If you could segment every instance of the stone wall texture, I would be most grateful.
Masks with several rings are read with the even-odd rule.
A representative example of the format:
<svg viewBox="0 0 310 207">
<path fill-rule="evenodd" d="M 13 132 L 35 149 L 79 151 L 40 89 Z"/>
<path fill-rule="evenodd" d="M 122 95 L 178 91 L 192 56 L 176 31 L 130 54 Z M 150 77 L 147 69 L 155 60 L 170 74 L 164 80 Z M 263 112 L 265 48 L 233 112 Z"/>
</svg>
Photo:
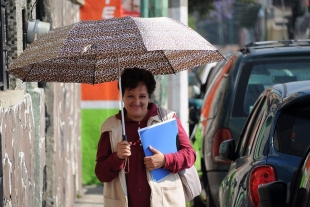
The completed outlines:
<svg viewBox="0 0 310 207">
<path fill-rule="evenodd" d="M 40 83 L 40 88 L 37 83 L 25 83 L 10 76 L 10 90 L 4 93 L 13 94 L 9 91 L 21 91 L 21 93 L 12 93 L 18 96 L 11 99 L 22 100 L 5 108 L 0 108 L 0 133 L 2 165 L 0 169 L 0 199 L 0 206 L 17 207 L 73 207 L 75 198 L 81 193 L 82 182 L 81 167 L 80 102 L 80 84 L 74 83 Z M 23 51 L 22 10 L 26 11 L 27 17 L 31 20 L 31 9 L 35 2 L 34 0 L 9 0 L 7 5 L 8 33 L 7 44 L 10 48 L 8 60 L 10 64 Z M 79 10 L 80 6 L 75 1 L 63 0 L 39 0 L 35 6 L 40 6 L 41 21 L 50 22 L 52 28 L 68 25 L 80 21 Z M 34 7 L 32 17 L 35 18 L 36 11 Z"/>
<path fill-rule="evenodd" d="M 35 186 L 40 184 L 35 182 L 34 163 L 35 155 L 34 157 L 35 149 L 34 151 L 35 135 L 35 126 L 32 105 L 32 101 L 30 95 L 26 95 L 23 102 L 10 108 L 0 110 L 0 117 L 2 140 L 2 154 L 3 176 L 3 202 L 4 206 L 34 206 L 34 197 L 40 195 L 35 195 Z M 40 169 L 44 169 L 42 165 Z"/>
</svg>

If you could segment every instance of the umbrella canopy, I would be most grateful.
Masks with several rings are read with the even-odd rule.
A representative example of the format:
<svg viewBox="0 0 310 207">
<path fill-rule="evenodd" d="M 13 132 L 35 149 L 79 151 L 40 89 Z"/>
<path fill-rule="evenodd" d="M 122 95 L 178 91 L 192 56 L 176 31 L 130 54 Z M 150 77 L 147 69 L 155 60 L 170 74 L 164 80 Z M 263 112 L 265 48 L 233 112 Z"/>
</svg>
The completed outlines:
<svg viewBox="0 0 310 207">
<path fill-rule="evenodd" d="M 126 68 L 137 67 L 151 71 L 153 75 L 174 73 L 212 62 L 216 62 L 224 59 L 217 49 L 195 31 L 183 24 L 167 17 L 147 18 L 127 17 L 104 20 L 96 20 L 84 21 L 71 25 L 54 29 L 42 36 L 31 44 L 13 63 L 7 70 L 16 77 L 28 82 L 67 82 L 96 84 L 116 80 L 120 77 L 121 72 Z M 125 129 L 125 123 L 122 122 L 123 139 L 127 140 Z M 124 120 L 123 103 L 121 100 L 121 107 L 122 120 Z M 122 97 L 122 92 L 120 89 L 120 97 Z M 121 88 L 120 81 L 119 82 L 119 88 Z"/>
<path fill-rule="evenodd" d="M 143 68 L 151 71 L 153 75 L 174 73 L 212 62 L 216 62 L 224 59 L 217 49 L 196 32 L 187 26 L 175 20 L 165 17 L 149 18 L 127 17 L 104 20 L 98 20 L 82 21 L 75 24 L 54 29 L 42 36 L 30 45 L 13 63 L 7 70 L 16 77 L 28 82 L 37 82 L 41 81 L 50 82 L 70 82 L 95 84 L 117 80 L 123 69 L 134 67 Z"/>
</svg>

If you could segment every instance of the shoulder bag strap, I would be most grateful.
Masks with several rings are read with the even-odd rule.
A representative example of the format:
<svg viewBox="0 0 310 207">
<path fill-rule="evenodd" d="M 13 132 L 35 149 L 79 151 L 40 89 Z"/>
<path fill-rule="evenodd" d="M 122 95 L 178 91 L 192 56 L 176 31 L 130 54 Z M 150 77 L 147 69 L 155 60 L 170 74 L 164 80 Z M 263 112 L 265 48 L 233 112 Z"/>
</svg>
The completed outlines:
<svg viewBox="0 0 310 207">
<path fill-rule="evenodd" d="M 167 111 L 162 108 L 163 107 L 157 107 L 157 114 L 160 120 L 163 121 L 164 121 L 164 117 L 168 118 L 167 117 Z M 165 116 L 163 115 L 165 114 Z M 164 112 L 165 110 L 165 113 Z"/>
</svg>

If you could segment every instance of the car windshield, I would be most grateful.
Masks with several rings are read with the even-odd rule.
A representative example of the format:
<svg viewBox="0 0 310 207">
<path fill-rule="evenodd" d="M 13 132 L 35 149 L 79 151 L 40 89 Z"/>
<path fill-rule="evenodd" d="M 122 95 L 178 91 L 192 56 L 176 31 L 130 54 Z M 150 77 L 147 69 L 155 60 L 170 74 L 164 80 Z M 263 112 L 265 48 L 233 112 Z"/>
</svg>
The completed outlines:
<svg viewBox="0 0 310 207">
<path fill-rule="evenodd" d="M 274 148 L 278 151 L 283 153 L 290 154 L 298 156 L 303 156 L 303 154 L 306 150 L 309 145 L 310 141 L 310 132 L 309 134 L 310 126 L 310 108 L 309 103 L 303 105 L 301 104 L 295 105 L 282 111 L 278 118 L 274 135 Z"/>
<path fill-rule="evenodd" d="M 294 60 L 289 60 L 265 61 L 246 63 L 243 68 L 238 85 L 234 107 L 233 116 L 238 117 L 247 117 L 259 95 L 266 89 L 271 86 L 275 84 L 290 82 L 295 81 L 310 80 L 310 61 L 302 59 L 296 59 Z"/>
</svg>

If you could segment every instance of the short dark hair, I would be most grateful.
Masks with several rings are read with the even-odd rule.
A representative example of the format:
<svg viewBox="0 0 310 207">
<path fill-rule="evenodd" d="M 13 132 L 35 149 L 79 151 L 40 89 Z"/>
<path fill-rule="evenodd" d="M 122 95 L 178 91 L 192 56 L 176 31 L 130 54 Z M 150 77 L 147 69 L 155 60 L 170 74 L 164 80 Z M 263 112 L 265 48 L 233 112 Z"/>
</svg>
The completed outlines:
<svg viewBox="0 0 310 207">
<path fill-rule="evenodd" d="M 149 96 L 151 97 L 156 87 L 156 82 L 154 77 L 152 73 L 149 71 L 145 69 L 135 68 L 125 68 L 121 76 L 121 81 L 122 93 L 124 96 L 125 90 L 125 89 L 129 89 L 130 90 L 136 88 L 140 82 L 141 82 L 146 85 Z"/>
</svg>

